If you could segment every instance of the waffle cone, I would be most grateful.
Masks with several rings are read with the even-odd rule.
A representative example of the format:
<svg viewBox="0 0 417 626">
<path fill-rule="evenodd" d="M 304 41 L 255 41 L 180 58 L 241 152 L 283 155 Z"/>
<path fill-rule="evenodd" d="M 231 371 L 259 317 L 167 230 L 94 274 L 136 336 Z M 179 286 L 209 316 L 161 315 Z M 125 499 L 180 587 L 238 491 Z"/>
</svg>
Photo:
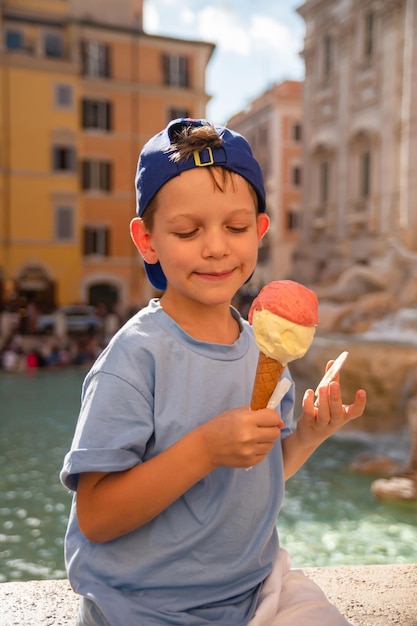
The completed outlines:
<svg viewBox="0 0 417 626">
<path fill-rule="evenodd" d="M 258 362 L 255 378 L 251 401 L 251 409 L 255 410 L 266 407 L 271 396 L 285 368 L 285 366 L 279 362 L 267 356 L 260 352 Z"/>
</svg>

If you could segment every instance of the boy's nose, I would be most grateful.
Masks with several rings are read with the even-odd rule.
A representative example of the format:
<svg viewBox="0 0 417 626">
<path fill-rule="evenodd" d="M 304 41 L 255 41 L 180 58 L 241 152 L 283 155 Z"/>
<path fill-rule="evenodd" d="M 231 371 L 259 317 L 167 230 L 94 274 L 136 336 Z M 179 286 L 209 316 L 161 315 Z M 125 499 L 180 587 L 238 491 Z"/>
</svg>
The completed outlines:
<svg viewBox="0 0 417 626">
<path fill-rule="evenodd" d="M 215 258 L 220 258 L 225 255 L 228 251 L 228 246 L 227 239 L 224 234 L 224 233 L 212 230 L 207 233 L 204 240 L 203 253 L 204 256 L 209 256 Z"/>
</svg>

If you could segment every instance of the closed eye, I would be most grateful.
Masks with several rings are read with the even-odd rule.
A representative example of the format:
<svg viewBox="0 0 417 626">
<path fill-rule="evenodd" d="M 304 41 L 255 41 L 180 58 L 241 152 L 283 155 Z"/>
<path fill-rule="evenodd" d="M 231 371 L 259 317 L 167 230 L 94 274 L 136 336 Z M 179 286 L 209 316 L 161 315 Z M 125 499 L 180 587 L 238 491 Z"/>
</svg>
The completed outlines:
<svg viewBox="0 0 417 626">
<path fill-rule="evenodd" d="M 249 227 L 247 226 L 242 227 L 238 227 L 228 226 L 229 230 L 233 233 L 242 233 L 247 232 Z"/>
<path fill-rule="evenodd" d="M 198 231 L 197 227 L 196 229 L 186 232 L 177 232 L 173 234 L 180 239 L 185 239 L 193 237 Z"/>
</svg>

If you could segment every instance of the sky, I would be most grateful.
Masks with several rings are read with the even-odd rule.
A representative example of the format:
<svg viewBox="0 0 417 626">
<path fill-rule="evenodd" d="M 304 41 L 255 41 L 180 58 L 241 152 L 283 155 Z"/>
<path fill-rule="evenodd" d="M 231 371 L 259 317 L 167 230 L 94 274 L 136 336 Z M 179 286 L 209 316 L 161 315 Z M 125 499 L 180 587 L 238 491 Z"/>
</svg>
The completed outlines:
<svg viewBox="0 0 417 626">
<path fill-rule="evenodd" d="M 146 33 L 207 41 L 217 45 L 209 63 L 206 74 L 206 91 L 213 97 L 207 106 L 206 117 L 212 122 L 222 124 L 234 114 L 242 110 L 253 100 L 274 83 L 287 79 L 302 80 L 304 76 L 304 63 L 299 54 L 303 46 L 304 22 L 295 9 L 302 4 L 301 0 L 144 0 L 144 29 Z"/>
</svg>

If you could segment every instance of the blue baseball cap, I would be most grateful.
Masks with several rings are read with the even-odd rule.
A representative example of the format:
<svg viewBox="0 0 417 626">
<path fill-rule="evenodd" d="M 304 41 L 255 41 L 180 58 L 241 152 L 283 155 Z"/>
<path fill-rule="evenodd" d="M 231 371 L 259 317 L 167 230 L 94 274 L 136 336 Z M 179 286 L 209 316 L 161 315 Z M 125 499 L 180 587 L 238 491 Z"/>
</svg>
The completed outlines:
<svg viewBox="0 0 417 626">
<path fill-rule="evenodd" d="M 253 186 L 258 198 L 258 212 L 266 212 L 266 198 L 263 177 L 261 169 L 253 154 L 249 144 L 243 136 L 222 126 L 213 126 L 223 141 L 222 146 L 218 148 L 207 147 L 199 151 L 195 151 L 189 158 L 176 162 L 170 158 L 172 154 L 171 147 L 176 140 L 176 135 L 185 127 L 199 127 L 210 124 L 207 120 L 183 118 L 171 121 L 166 128 L 149 140 L 144 146 L 139 157 L 135 181 L 137 212 L 138 216 L 142 217 L 147 207 L 161 187 L 171 179 L 179 175 L 183 172 L 197 167 L 220 166 L 245 178 Z M 166 278 L 159 263 L 149 264 L 144 261 L 145 271 L 150 282 L 157 289 L 162 291 L 166 290 Z"/>
</svg>

